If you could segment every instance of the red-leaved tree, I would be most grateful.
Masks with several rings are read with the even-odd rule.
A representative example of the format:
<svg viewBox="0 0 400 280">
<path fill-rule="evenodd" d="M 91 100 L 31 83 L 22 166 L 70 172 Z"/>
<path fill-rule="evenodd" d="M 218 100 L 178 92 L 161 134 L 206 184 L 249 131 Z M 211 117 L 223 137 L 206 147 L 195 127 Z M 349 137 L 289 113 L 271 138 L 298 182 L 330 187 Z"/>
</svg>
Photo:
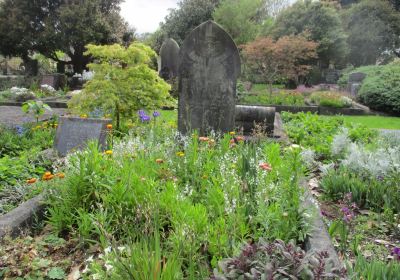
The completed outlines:
<svg viewBox="0 0 400 280">
<path fill-rule="evenodd" d="M 318 46 L 318 43 L 308 40 L 305 36 L 295 35 L 281 37 L 277 41 L 270 37 L 259 38 L 254 41 L 242 46 L 243 53 L 247 66 L 253 71 L 261 75 L 263 79 L 269 86 L 270 93 L 272 93 L 272 84 L 279 79 L 289 79 L 293 80 L 297 83 L 300 77 L 304 76 L 310 72 L 311 66 L 307 63 L 312 59 L 314 59 L 318 57 L 316 50 Z"/>
</svg>

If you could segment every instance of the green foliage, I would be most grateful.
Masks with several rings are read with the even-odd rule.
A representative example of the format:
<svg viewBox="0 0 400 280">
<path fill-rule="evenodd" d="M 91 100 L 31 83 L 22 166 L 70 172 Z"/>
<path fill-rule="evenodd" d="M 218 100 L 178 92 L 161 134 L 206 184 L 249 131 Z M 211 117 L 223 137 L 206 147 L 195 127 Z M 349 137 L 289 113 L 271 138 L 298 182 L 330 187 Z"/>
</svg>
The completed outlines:
<svg viewBox="0 0 400 280">
<path fill-rule="evenodd" d="M 330 61 L 337 63 L 342 62 L 347 53 L 346 35 L 344 31 L 338 14 L 336 10 L 326 6 L 319 1 L 310 1 L 298 1 L 278 15 L 273 32 L 276 37 L 280 37 L 293 34 L 298 35 L 306 32 L 310 32 L 310 39 L 320 44 L 317 49 L 319 59 L 324 65 L 329 65 Z"/>
<path fill-rule="evenodd" d="M 393 261 L 388 264 L 385 262 L 375 260 L 369 261 L 364 258 L 365 257 L 359 256 L 356 260 L 354 267 L 350 269 L 350 274 L 356 279 L 363 279 L 367 280 L 380 279 L 384 280 L 397 279 L 400 274 L 400 264 Z"/>
<path fill-rule="evenodd" d="M 284 112 L 282 116 L 285 123 L 285 129 L 290 139 L 295 143 L 307 148 L 312 148 L 317 154 L 318 158 L 325 159 L 331 157 L 331 145 L 334 137 L 340 130 L 344 126 L 348 127 L 351 140 L 358 142 L 369 143 L 376 137 L 376 133 L 369 129 L 361 125 L 349 123 L 345 123 L 343 117 L 335 117 L 327 118 L 309 113 L 299 113 L 295 114 Z"/>
<path fill-rule="evenodd" d="M 139 43 L 133 43 L 127 48 L 116 44 L 105 46 L 88 45 L 86 54 L 95 58 L 96 62 L 89 65 L 90 69 L 95 72 L 94 78 L 86 83 L 82 93 L 73 97 L 69 103 L 69 107 L 80 113 L 88 113 L 96 109 L 100 109 L 104 112 L 113 112 L 119 129 L 119 122 L 121 117 L 126 118 L 131 118 L 136 115 L 136 111 L 140 109 L 152 109 L 159 108 L 166 104 L 170 98 L 169 94 L 170 86 L 159 77 L 157 72 L 153 70 L 148 66 L 155 54 L 149 47 Z"/>
<path fill-rule="evenodd" d="M 211 279 L 218 280 L 227 280 L 246 279 L 250 280 L 267 279 L 335 279 L 341 276 L 339 273 L 330 273 L 333 268 L 326 266 L 326 259 L 329 257 L 327 253 L 319 252 L 312 252 L 313 254 L 307 254 L 293 243 L 286 244 L 279 239 L 273 243 L 269 243 L 264 240 L 260 240 L 255 244 L 246 244 L 242 249 L 239 256 L 227 259 L 220 262 L 220 272 L 215 268 L 214 275 Z"/>
<path fill-rule="evenodd" d="M 36 123 L 40 122 L 39 121 L 39 117 L 44 114 L 46 110 L 48 111 L 52 111 L 52 109 L 46 104 L 41 101 L 28 101 L 22 105 L 22 110 L 23 112 L 29 114 L 27 113 L 33 114 L 33 115 L 36 119 Z"/>
<path fill-rule="evenodd" d="M 220 0 L 183 0 L 178 3 L 178 9 L 171 9 L 169 14 L 165 17 L 165 22 L 161 24 L 159 30 L 154 35 L 152 39 L 153 44 L 152 46 L 157 52 L 160 48 L 165 38 L 174 38 L 180 46 L 186 37 L 195 27 L 208 20 L 212 19 L 212 15 Z"/>
<path fill-rule="evenodd" d="M 43 150 L 51 146 L 54 138 L 54 129 L 48 128 L 49 124 L 45 123 L 41 126 L 32 126 L 34 127 L 28 125 L 23 127 L 21 126 L 16 129 L 12 129 L 0 126 L 0 158 L 6 155 L 13 157 L 19 155 L 19 153 L 32 148 L 38 148 L 39 150 Z"/>
<path fill-rule="evenodd" d="M 261 29 L 263 20 L 268 16 L 261 12 L 263 7 L 265 4 L 265 0 L 223 0 L 213 14 L 214 20 L 223 26 L 226 31 L 231 35 L 237 45 L 243 44 L 255 39 Z"/>
<path fill-rule="evenodd" d="M 104 246 L 112 245 L 112 251 L 117 250 L 116 246 L 125 246 L 130 249 L 125 253 L 114 254 L 112 264 L 119 267 L 116 276 L 132 273 L 142 276 L 155 269 L 162 258 L 159 249 L 172 267 L 168 275 L 182 273 L 192 279 L 203 279 L 209 277 L 209 268 L 216 265 L 218 261 L 231 255 L 248 237 L 256 240 L 261 236 L 269 240 L 277 238 L 303 240 L 307 232 L 306 221 L 299 208 L 301 193 L 298 184 L 302 171 L 298 150 L 288 150 L 282 153 L 280 145 L 261 142 L 250 145 L 240 142 L 235 147 L 230 143 L 233 136 L 227 135 L 202 140 L 195 134 L 181 139 L 159 122 L 135 128 L 124 140 L 114 142 L 112 155 L 101 154 L 94 143 L 89 146 L 88 150 L 69 157 L 64 180 L 59 182 L 49 198 L 49 222 L 57 232 L 69 232 L 85 244 L 98 240 Z M 141 269 L 123 268 L 123 263 L 137 263 Z M 259 162 L 267 162 L 273 167 L 269 172 L 259 166 Z M 161 241 L 149 240 L 145 236 L 159 236 Z M 140 258 L 143 254 L 149 257 Z"/>
<path fill-rule="evenodd" d="M 254 104 L 267 105 L 290 105 L 301 106 L 305 105 L 304 101 L 304 97 L 301 93 L 285 91 L 280 91 L 272 94 L 269 94 L 266 92 L 254 94 L 250 94 L 248 93 L 241 96 L 239 102 L 243 104 L 251 104 L 256 105 Z"/>
<path fill-rule="evenodd" d="M 400 14 L 390 5 L 389 1 L 385 1 L 365 0 L 353 5 L 343 13 L 343 20 L 348 36 L 347 40 L 350 50 L 348 58 L 349 62 L 356 66 L 374 64 L 389 54 L 393 56 L 392 52 L 400 47 Z"/>
<path fill-rule="evenodd" d="M 394 113 L 400 116 L 400 65 L 395 64 L 391 65 L 390 64 L 385 66 L 376 66 L 375 73 L 367 74 L 366 78 L 363 82 L 359 92 L 359 98 L 362 103 L 368 106 L 372 109 L 385 112 Z"/>
<path fill-rule="evenodd" d="M 349 98 L 340 93 L 333 92 L 327 91 L 329 92 L 315 92 L 311 94 L 310 98 L 311 102 L 317 105 L 321 106 L 339 108 L 347 108 L 352 106 L 352 100 Z"/>
<path fill-rule="evenodd" d="M 20 56 L 25 60 L 29 60 L 28 55 L 34 52 L 38 52 L 47 57 L 64 64 L 72 64 L 75 72 L 81 73 L 90 59 L 83 55 L 86 45 L 90 43 L 105 44 L 122 42 L 124 35 L 129 33 L 127 25 L 119 14 L 119 6 L 122 0 L 113 0 L 63 1 L 59 0 L 49 1 L 42 0 L 31 2 L 23 0 L 7 0 L 0 2 L 0 52 L 6 55 Z M 56 53 L 61 50 L 71 58 L 68 62 L 60 59 Z"/>
</svg>

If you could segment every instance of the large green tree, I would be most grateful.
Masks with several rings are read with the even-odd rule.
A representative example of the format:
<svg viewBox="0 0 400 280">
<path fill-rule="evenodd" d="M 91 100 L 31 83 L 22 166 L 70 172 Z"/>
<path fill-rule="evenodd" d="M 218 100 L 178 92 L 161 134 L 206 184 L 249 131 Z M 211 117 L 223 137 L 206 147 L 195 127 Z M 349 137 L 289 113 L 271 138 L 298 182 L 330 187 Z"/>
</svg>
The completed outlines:
<svg viewBox="0 0 400 280">
<path fill-rule="evenodd" d="M 260 31 L 263 22 L 267 16 L 265 12 L 265 0 L 223 0 L 219 6 L 215 11 L 213 15 L 215 21 L 223 26 L 225 29 L 232 37 L 237 44 L 243 44 L 255 39 Z"/>
<path fill-rule="evenodd" d="M 356 66 L 374 64 L 378 61 L 383 59 L 389 55 L 393 55 L 400 47 L 400 13 L 395 10 L 389 1 L 384 0 L 380 1 L 370 0 L 365 0 L 353 5 L 349 9 L 344 11 L 343 16 L 343 20 L 348 36 L 348 43 L 350 47 L 349 62 Z"/>
<path fill-rule="evenodd" d="M 221 0 L 181 0 L 178 4 L 178 9 L 172 9 L 166 17 L 164 22 L 160 24 L 160 28 L 154 33 L 151 39 L 151 43 L 154 49 L 158 51 L 161 47 L 163 41 L 167 38 L 174 38 L 180 46 L 187 35 L 196 27 L 200 24 L 208 20 L 212 19 L 213 12 Z"/>
<path fill-rule="evenodd" d="M 342 63 L 347 53 L 346 35 L 343 29 L 341 21 L 337 11 L 321 2 L 316 2 L 308 0 L 300 0 L 285 10 L 277 17 L 273 33 L 274 37 L 277 38 L 288 35 L 296 35 L 309 32 L 311 40 L 316 42 L 320 45 L 317 50 L 319 61 L 321 66 L 327 66 L 331 63 L 338 64 Z"/>
<path fill-rule="evenodd" d="M 75 72 L 81 73 L 90 59 L 84 55 L 86 44 L 90 43 L 105 44 L 117 42 L 121 42 L 123 37 L 127 38 L 127 25 L 119 14 L 119 6 L 122 0 L 37 0 L 33 1 L 19 0 L 4 0 L 0 5 L 0 52 L 5 55 L 20 56 L 26 60 L 32 52 L 38 52 L 58 62 L 72 64 Z M 71 60 L 67 62 L 60 59 L 55 53 L 60 50 L 68 54 Z"/>
</svg>

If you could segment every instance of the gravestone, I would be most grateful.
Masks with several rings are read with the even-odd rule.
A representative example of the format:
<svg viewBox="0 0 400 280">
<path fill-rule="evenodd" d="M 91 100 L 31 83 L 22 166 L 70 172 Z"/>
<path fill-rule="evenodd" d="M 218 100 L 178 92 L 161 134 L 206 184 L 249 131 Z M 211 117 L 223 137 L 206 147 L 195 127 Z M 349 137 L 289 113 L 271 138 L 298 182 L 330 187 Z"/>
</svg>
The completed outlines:
<svg viewBox="0 0 400 280">
<path fill-rule="evenodd" d="M 180 49 L 179 46 L 175 40 L 171 38 L 168 38 L 162 45 L 160 51 L 160 60 L 159 73 L 162 78 L 167 81 L 177 77 L 178 73 L 179 53 Z"/>
<path fill-rule="evenodd" d="M 366 74 L 361 72 L 350 73 L 347 87 L 347 91 L 354 97 L 356 97 L 358 94 L 359 89 L 361 88 L 362 82 L 366 77 Z"/>
<path fill-rule="evenodd" d="M 52 87 L 57 90 L 65 86 L 66 84 L 66 76 L 63 74 L 52 74 L 50 75 L 43 75 L 40 82 L 40 85 L 48 85 Z"/>
<path fill-rule="evenodd" d="M 59 125 L 57 130 L 55 139 L 54 143 L 54 147 L 57 151 L 60 156 L 65 156 L 69 152 L 82 149 L 86 147 L 87 142 L 91 140 L 97 140 L 102 150 L 106 149 L 107 130 L 106 126 L 113 121 L 109 119 L 87 119 L 72 117 L 60 117 L 59 121 Z"/>
<path fill-rule="evenodd" d="M 212 130 L 216 131 L 227 132 L 233 130 L 235 126 L 235 110 L 236 84 L 241 68 L 239 52 L 233 40 L 219 25 L 212 21 L 207 21 L 196 28 L 188 35 L 184 42 L 180 52 L 179 75 L 179 93 L 178 126 L 180 132 L 184 134 L 191 130 L 197 129 L 201 135 L 205 135 Z"/>
<path fill-rule="evenodd" d="M 274 129 L 275 115 L 276 111 L 274 107 L 254 106 L 242 105 L 236 105 L 236 111 L 235 115 L 236 127 L 238 130 L 242 130 L 245 135 L 251 134 L 257 125 L 263 131 L 269 135 L 273 134 Z"/>
</svg>

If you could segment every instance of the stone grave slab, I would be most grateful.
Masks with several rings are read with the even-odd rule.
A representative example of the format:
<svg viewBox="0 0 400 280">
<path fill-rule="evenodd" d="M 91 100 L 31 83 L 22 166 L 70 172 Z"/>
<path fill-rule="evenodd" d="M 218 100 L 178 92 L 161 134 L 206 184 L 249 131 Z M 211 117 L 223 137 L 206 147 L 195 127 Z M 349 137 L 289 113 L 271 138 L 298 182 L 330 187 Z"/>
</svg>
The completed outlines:
<svg viewBox="0 0 400 280">
<path fill-rule="evenodd" d="M 227 132 L 233 130 L 235 126 L 235 115 L 236 83 L 241 71 L 241 66 L 239 52 L 232 38 L 219 25 L 212 21 L 207 21 L 196 28 L 187 36 L 180 51 L 179 76 L 179 89 L 178 124 L 179 131 L 184 134 L 191 130 L 198 130 L 201 135 L 208 134 L 211 130 L 223 132 Z"/>
<path fill-rule="evenodd" d="M 160 77 L 167 81 L 177 77 L 178 76 L 179 62 L 179 53 L 180 49 L 178 43 L 174 39 L 170 38 L 165 40 L 161 47 L 160 52 L 160 69 L 159 71 Z"/>
<path fill-rule="evenodd" d="M 97 140 L 102 150 L 106 150 L 107 130 L 106 126 L 113 121 L 110 119 L 86 119 L 74 117 L 60 117 L 59 121 L 59 125 L 57 130 L 55 139 L 54 143 L 54 147 L 60 156 L 64 156 L 71 152 L 85 148 L 88 141 L 93 140 Z"/>
</svg>

